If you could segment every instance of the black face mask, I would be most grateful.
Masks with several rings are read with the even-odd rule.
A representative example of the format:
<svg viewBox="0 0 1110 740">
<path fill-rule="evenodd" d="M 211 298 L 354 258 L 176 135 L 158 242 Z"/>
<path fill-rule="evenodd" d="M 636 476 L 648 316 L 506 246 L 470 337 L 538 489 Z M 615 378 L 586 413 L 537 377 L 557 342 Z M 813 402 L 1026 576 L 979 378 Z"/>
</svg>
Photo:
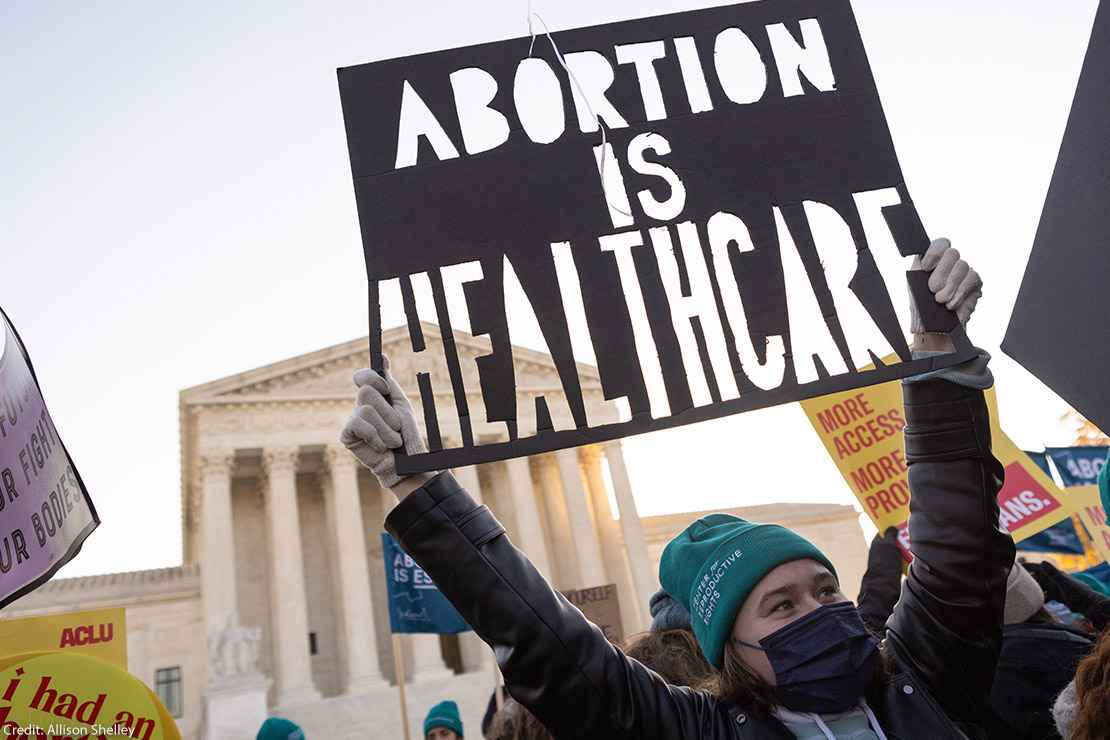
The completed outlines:
<svg viewBox="0 0 1110 740">
<path fill-rule="evenodd" d="M 744 645 L 765 652 L 775 672 L 777 697 L 782 707 L 799 712 L 828 713 L 845 711 L 857 705 L 864 696 L 874 676 L 876 662 L 879 658 L 878 641 L 865 627 L 854 604 L 849 601 L 824 606 L 800 618 L 762 639 L 759 646 L 737 641 Z"/>
</svg>

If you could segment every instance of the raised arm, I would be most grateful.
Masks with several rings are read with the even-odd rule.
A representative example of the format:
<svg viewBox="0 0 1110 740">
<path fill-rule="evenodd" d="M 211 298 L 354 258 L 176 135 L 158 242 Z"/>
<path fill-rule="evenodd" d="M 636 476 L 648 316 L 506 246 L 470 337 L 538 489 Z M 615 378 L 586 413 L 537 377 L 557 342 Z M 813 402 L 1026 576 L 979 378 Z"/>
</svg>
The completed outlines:
<svg viewBox="0 0 1110 740">
<path fill-rule="evenodd" d="M 885 636 L 887 620 L 892 614 L 900 594 L 903 557 L 897 543 L 897 528 L 891 527 L 884 533 L 875 535 L 869 549 L 867 569 L 862 579 L 857 604 L 862 619 L 871 632 L 881 638 Z"/>
<path fill-rule="evenodd" d="M 887 643 L 903 664 L 913 665 L 950 718 L 959 723 L 979 724 L 988 699 L 1001 642 L 1005 584 L 1016 551 L 1011 537 L 1000 528 L 997 496 L 1003 481 L 1003 466 L 992 456 L 989 418 L 983 390 L 992 383 L 985 353 L 961 367 L 906 381 L 903 388 L 907 424 L 905 432 L 911 494 L 909 529 L 914 559 L 887 628 Z M 955 285 L 968 286 L 968 269 L 945 243 L 924 258 L 928 270 L 931 254 L 935 268 L 930 284 L 940 302 L 948 302 L 948 308 L 961 309 Z M 917 341 L 916 350 L 943 349 L 943 337 Z M 962 300 L 978 299 L 976 293 L 968 293 Z M 960 313 L 965 321 L 969 310 Z"/>
<path fill-rule="evenodd" d="M 556 738 L 674 738 L 703 736 L 701 730 L 713 725 L 715 713 L 725 711 L 707 695 L 672 686 L 610 644 L 602 633 L 550 586 L 509 539 L 503 527 L 484 506 L 477 504 L 448 473 L 405 480 L 396 475 L 390 448 L 398 446 L 401 432 L 407 441 L 416 428 L 410 407 L 396 383 L 369 371 L 359 371 L 359 407 L 343 432 L 343 442 L 402 499 L 386 520 L 386 527 L 411 557 L 419 563 L 477 634 L 494 649 L 511 695 L 545 724 Z"/>
</svg>

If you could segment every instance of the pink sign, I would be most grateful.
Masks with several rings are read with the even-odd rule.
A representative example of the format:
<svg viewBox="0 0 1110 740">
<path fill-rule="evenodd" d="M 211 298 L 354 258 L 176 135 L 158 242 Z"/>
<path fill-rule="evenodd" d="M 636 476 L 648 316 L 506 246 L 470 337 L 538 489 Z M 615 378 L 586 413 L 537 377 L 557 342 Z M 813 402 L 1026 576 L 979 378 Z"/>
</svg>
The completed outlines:
<svg viewBox="0 0 1110 740">
<path fill-rule="evenodd" d="M 0 477 L 0 607 L 7 605 L 50 579 L 58 569 L 76 555 L 85 539 L 99 524 L 97 514 L 79 474 L 61 440 L 48 412 L 26 350 L 6 315 L 0 310 Z"/>
</svg>

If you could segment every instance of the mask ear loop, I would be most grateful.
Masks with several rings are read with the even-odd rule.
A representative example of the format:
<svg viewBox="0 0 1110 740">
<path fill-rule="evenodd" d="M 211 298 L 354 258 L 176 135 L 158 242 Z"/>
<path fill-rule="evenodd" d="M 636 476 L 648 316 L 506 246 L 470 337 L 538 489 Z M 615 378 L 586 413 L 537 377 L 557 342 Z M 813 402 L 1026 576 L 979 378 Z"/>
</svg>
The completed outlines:
<svg viewBox="0 0 1110 740">
<path fill-rule="evenodd" d="M 588 112 L 598 126 L 601 136 L 601 150 L 599 168 L 602 190 L 608 207 L 614 211 L 629 218 L 634 218 L 632 214 L 626 211 L 612 202 L 608 195 L 605 176 L 608 150 L 608 142 L 606 125 L 595 111 L 578 80 L 566 63 L 562 53 L 552 36 L 548 26 L 542 17 L 532 10 L 532 0 L 528 0 L 528 13 L 527 20 L 530 39 L 528 58 L 532 57 L 536 40 L 537 34 L 533 24 L 533 18 L 543 26 L 543 33 L 549 42 L 559 64 L 566 73 L 586 106 Z"/>
<path fill-rule="evenodd" d="M 737 638 L 732 638 L 733 642 L 752 649 L 763 652 L 767 652 L 768 649 L 761 646 L 748 643 Z"/>
</svg>

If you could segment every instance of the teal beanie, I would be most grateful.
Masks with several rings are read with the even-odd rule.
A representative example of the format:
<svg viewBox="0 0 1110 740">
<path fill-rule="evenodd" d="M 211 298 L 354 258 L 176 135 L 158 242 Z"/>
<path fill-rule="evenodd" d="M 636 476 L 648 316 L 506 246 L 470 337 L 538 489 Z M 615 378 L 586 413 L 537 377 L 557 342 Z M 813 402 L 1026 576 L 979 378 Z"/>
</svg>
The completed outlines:
<svg viewBox="0 0 1110 740">
<path fill-rule="evenodd" d="M 1102 507 L 1107 517 L 1107 523 L 1110 524 L 1110 453 L 1108 453 L 1107 460 L 1099 474 L 1098 479 L 1098 485 Z"/>
<path fill-rule="evenodd" d="M 256 740 L 305 740 L 305 735 L 299 726 L 292 722 L 286 719 L 278 717 L 270 717 L 264 721 L 256 736 Z"/>
<path fill-rule="evenodd" d="M 667 545 L 662 555 L 659 576 L 662 587 L 690 612 L 693 632 L 706 658 L 718 669 L 722 666 L 724 649 L 737 615 L 748 595 L 765 575 L 779 565 L 801 559 L 813 559 L 825 566 L 835 575 L 835 567 L 817 547 L 791 530 L 779 525 L 754 523 L 726 514 L 714 514 L 695 521 Z"/>
<path fill-rule="evenodd" d="M 433 706 L 429 712 L 424 722 L 424 737 L 426 738 L 430 731 L 435 728 L 444 728 L 454 731 L 461 739 L 463 735 L 463 726 L 457 704 L 453 701 L 447 700 Z"/>
</svg>

